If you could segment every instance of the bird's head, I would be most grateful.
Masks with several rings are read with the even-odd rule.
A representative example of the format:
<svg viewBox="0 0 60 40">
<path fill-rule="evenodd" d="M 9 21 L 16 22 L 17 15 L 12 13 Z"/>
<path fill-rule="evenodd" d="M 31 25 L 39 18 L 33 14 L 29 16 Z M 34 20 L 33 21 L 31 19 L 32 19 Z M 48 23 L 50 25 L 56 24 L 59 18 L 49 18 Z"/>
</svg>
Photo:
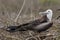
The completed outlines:
<svg viewBox="0 0 60 40">
<path fill-rule="evenodd" d="M 50 9 L 47 10 L 43 12 L 41 12 L 38 14 L 46 15 L 49 20 L 50 21 L 51 21 L 53 13 L 54 12 Z"/>
</svg>

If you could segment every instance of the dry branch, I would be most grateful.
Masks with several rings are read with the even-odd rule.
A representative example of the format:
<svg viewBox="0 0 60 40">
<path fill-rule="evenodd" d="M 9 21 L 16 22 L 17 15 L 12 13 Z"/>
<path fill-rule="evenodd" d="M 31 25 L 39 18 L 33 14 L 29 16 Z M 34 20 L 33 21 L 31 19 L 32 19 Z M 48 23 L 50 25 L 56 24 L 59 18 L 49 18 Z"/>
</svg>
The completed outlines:
<svg viewBox="0 0 60 40">
<path fill-rule="evenodd" d="M 17 22 L 18 18 L 20 15 L 24 7 L 26 0 L 24 0 L 23 4 L 16 18 L 15 18 L 14 22 Z"/>
</svg>

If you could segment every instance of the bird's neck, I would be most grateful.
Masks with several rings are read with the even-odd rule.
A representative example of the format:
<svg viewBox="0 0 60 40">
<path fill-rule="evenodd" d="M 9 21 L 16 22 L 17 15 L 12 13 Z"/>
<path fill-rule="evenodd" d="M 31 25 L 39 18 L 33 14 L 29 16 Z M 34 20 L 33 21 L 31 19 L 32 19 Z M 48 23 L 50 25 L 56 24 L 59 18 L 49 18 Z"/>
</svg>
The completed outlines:
<svg viewBox="0 0 60 40">
<path fill-rule="evenodd" d="M 52 19 L 52 13 L 48 14 L 47 15 L 48 21 L 51 21 Z"/>
</svg>

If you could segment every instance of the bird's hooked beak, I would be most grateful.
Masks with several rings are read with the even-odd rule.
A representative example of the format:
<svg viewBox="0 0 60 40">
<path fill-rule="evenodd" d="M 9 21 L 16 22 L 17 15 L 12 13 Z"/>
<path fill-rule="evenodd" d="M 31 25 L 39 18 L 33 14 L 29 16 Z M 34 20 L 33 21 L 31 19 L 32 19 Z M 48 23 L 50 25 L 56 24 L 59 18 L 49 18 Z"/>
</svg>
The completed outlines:
<svg viewBox="0 0 60 40">
<path fill-rule="evenodd" d="M 38 14 L 43 15 L 47 15 L 49 13 L 47 12 L 41 12 Z"/>
</svg>

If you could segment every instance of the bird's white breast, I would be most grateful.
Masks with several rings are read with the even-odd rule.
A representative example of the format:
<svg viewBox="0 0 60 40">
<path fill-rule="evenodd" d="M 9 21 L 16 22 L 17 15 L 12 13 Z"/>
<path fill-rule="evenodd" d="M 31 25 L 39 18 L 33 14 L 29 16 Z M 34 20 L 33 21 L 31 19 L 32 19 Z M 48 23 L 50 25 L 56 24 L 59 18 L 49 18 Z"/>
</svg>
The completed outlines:
<svg viewBox="0 0 60 40">
<path fill-rule="evenodd" d="M 48 15 L 47 13 L 47 17 L 50 22 L 52 19 L 52 17 L 53 13 L 49 13 Z"/>
</svg>

